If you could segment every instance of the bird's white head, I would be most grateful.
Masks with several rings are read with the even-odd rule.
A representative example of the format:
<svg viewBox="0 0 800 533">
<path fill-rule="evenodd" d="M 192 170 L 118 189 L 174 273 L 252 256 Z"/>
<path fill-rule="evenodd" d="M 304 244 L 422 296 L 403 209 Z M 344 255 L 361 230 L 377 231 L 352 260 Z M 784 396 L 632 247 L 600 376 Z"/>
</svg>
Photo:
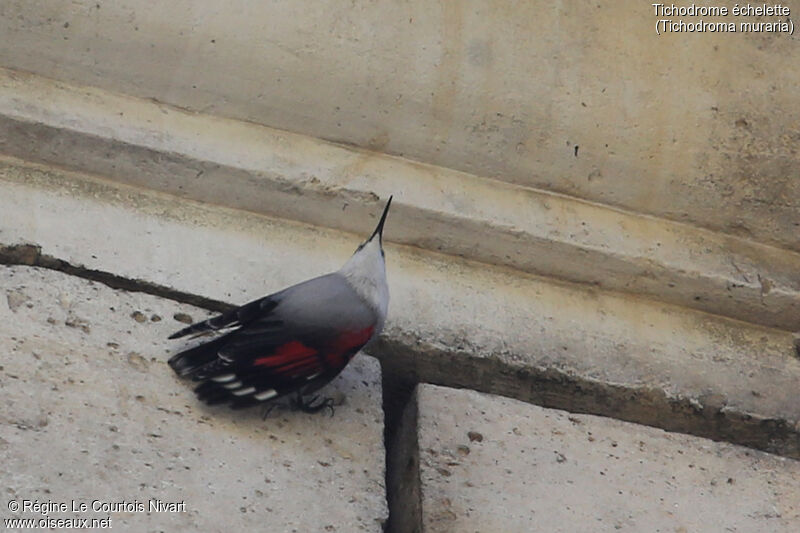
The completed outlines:
<svg viewBox="0 0 800 533">
<path fill-rule="evenodd" d="M 347 280 L 353 288 L 365 301 L 371 308 L 377 312 L 382 322 L 386 315 L 388 308 L 389 295 L 385 269 L 385 259 L 382 244 L 382 236 L 383 228 L 392 200 L 390 196 L 377 226 L 371 236 L 359 246 L 351 257 L 339 271 Z"/>
</svg>

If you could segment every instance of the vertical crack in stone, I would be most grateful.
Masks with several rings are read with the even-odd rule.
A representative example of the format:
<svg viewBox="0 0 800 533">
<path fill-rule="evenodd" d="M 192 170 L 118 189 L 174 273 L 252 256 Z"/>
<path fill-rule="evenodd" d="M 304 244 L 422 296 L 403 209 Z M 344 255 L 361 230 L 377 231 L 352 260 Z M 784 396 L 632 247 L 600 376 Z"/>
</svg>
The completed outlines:
<svg viewBox="0 0 800 533">
<path fill-rule="evenodd" d="M 385 529 L 385 533 L 417 533 L 422 531 L 422 506 L 418 438 L 418 410 L 416 396 L 416 383 L 399 375 L 386 365 L 382 365 L 385 421 L 386 473 L 386 484 L 389 515 Z"/>
</svg>

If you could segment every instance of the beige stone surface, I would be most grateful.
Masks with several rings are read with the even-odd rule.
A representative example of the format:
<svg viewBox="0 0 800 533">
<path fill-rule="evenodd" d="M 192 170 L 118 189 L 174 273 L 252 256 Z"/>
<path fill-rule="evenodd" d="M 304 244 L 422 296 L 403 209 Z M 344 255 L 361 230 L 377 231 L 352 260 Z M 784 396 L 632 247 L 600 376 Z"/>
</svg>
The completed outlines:
<svg viewBox="0 0 800 533">
<path fill-rule="evenodd" d="M 526 275 L 515 271 L 387 243 L 386 254 L 391 297 L 387 325 L 374 352 L 396 372 L 428 381 L 494 392 L 565 409 L 608 415 L 658 426 L 722 438 L 799 457 L 800 366 L 790 333 L 726 319 L 687 309 Z M 45 254 L 79 265 L 231 303 L 242 303 L 300 281 L 339 268 L 373 226 L 373 219 L 360 220 L 366 229 L 359 236 L 179 199 L 51 168 L 17 166 L 0 177 L 0 244 L 36 243 Z M 388 216 L 387 230 L 403 225 L 402 211 Z"/>
<path fill-rule="evenodd" d="M 799 114 L 794 87 L 800 86 L 800 70 L 785 67 L 797 63 L 799 53 L 794 37 L 783 33 L 690 33 L 656 35 L 658 19 L 650 3 L 632 0 L 510 4 L 497 0 L 473 2 L 381 1 L 344 5 L 335 1 L 258 2 L 239 0 L 222 7 L 215 1 L 180 0 L 155 4 L 141 0 L 52 2 L 45 0 L 13 0 L 0 3 L 0 65 L 170 103 L 197 111 L 232 117 L 384 152 L 701 225 L 798 250 L 800 182 L 796 175 Z M 727 17 L 725 21 L 737 23 L 756 19 Z"/>
<path fill-rule="evenodd" d="M 800 529 L 800 463 L 758 451 L 609 419 L 546 409 L 506 398 L 422 384 L 416 394 L 418 417 L 407 436 L 417 439 L 421 488 L 422 532 L 599 532 L 603 531 L 656 532 L 793 532 Z"/>
<path fill-rule="evenodd" d="M 0 69 L 0 151 L 20 158 L 64 166 L 186 198 L 353 232 L 363 232 L 363 220 L 379 211 L 379 197 L 395 196 L 393 216 L 403 221 L 387 229 L 387 240 L 561 279 L 631 293 L 752 322 L 794 331 L 800 328 L 800 254 L 753 241 L 661 219 L 645 216 L 443 168 L 347 147 L 244 122 L 188 112 L 154 102 Z"/>
<path fill-rule="evenodd" d="M 120 502 L 142 502 L 144 512 L 52 513 L 50 517 L 110 518 L 114 531 L 380 531 L 387 515 L 384 487 L 383 416 L 381 406 L 380 371 L 377 361 L 361 354 L 325 392 L 343 401 L 332 418 L 324 414 L 310 415 L 278 407 L 264 420 L 259 409 L 238 412 L 201 406 L 192 395 L 191 384 L 177 380 L 165 361 L 181 341 L 166 341 L 167 334 L 184 325 L 173 317 L 183 312 L 198 320 L 207 314 L 202 310 L 148 295 L 125 292 L 57 272 L 33 268 L 0 266 L 0 443 L 0 489 L 4 497 L 1 517 L 43 518 L 35 512 L 10 513 L 6 507 L 9 500 L 65 503 Z M 185 503 L 185 512 L 165 513 L 147 512 L 150 499 Z"/>
</svg>

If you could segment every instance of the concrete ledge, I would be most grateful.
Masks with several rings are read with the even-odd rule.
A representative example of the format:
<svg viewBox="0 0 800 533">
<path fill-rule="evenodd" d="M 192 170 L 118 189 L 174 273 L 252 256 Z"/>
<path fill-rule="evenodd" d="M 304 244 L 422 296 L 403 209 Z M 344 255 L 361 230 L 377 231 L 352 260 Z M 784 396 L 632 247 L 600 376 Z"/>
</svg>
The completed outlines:
<svg viewBox="0 0 800 533">
<path fill-rule="evenodd" d="M 794 70 L 785 67 L 800 60 L 795 40 L 782 32 L 703 33 L 688 44 L 679 33 L 663 39 L 655 34 L 652 5 L 633 0 L 610 2 L 521 2 L 510 9 L 504 0 L 483 0 L 479 2 L 381 1 L 344 5 L 338 0 L 241 3 L 241 9 L 223 10 L 214 0 L 175 0 L 156 4 L 148 0 L 97 1 L 7 0 L 0 4 L 0 65 L 146 98 L 150 97 L 199 112 L 230 117 L 395 154 L 446 167 L 567 194 L 703 226 L 800 251 L 800 187 L 797 142 L 800 119 L 795 88 L 800 82 Z"/>
<path fill-rule="evenodd" d="M 310 415 L 277 407 L 265 421 L 259 409 L 238 412 L 204 407 L 195 400 L 188 383 L 177 380 L 165 362 L 177 343 L 165 341 L 167 334 L 184 325 L 173 318 L 180 312 L 199 320 L 207 314 L 204 310 L 143 294 L 132 294 L 50 270 L 0 266 L 0 345 L 4 353 L 0 375 L 2 406 L 0 410 L 0 485 L 7 499 L 63 502 L 100 500 L 112 502 L 158 499 L 169 502 L 185 501 L 185 513 L 82 513 L 79 517 L 111 516 L 112 527 L 130 531 L 222 531 L 227 530 L 322 531 L 382 531 L 387 514 L 384 492 L 384 453 L 379 364 L 372 358 L 362 355 L 325 391 L 345 402 L 337 408 L 335 417 Z M 33 513 L 20 513 L 15 516 L 42 518 Z M 51 515 L 58 518 L 77 515 L 68 513 Z"/>
<path fill-rule="evenodd" d="M 747 445 L 800 458 L 800 363 L 794 352 L 792 334 L 678 307 L 577 285 L 559 283 L 507 269 L 391 244 L 386 247 L 391 297 L 388 325 L 375 350 L 387 370 L 400 377 L 491 392 L 573 411 L 601 414 Z M 3 214 L 0 241 L 4 245 L 36 244 L 44 255 L 127 278 L 217 300 L 240 303 L 339 267 L 371 227 L 372 220 L 358 220 L 367 228 L 358 236 L 189 201 L 80 175 L 7 160 L 0 165 L 0 210 Z M 387 228 L 403 224 L 402 213 L 387 220 Z"/>
<path fill-rule="evenodd" d="M 800 529 L 800 463 L 740 447 L 593 416 L 577 415 L 474 392 L 420 384 L 403 420 L 394 468 L 390 470 L 390 486 L 395 485 L 401 497 L 394 505 L 389 531 L 426 533 L 460 531 L 480 532 L 669 531 L 752 531 L 793 532 Z"/>
<path fill-rule="evenodd" d="M 79 87 L 7 70 L 0 70 L 0 152 L 89 172 L 183 197 L 353 232 L 363 231 L 365 218 L 375 215 L 379 196 L 395 195 L 394 219 L 403 221 L 387 228 L 387 237 L 392 241 L 575 282 L 644 295 L 655 299 L 786 330 L 800 330 L 800 254 L 678 223 L 637 215 L 566 197 L 389 156 L 344 147 L 248 123 L 195 114 L 147 100 L 125 97 L 93 88 Z"/>
</svg>

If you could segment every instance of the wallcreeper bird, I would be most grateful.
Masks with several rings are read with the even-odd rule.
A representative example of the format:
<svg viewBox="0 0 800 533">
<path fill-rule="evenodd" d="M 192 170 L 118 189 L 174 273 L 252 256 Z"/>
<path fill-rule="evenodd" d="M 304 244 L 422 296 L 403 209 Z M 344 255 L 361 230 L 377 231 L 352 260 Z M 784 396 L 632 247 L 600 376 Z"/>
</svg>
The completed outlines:
<svg viewBox="0 0 800 533">
<path fill-rule="evenodd" d="M 227 403 L 234 408 L 244 408 L 295 393 L 292 403 L 308 413 L 332 406 L 332 399 L 306 398 L 336 377 L 359 350 L 382 331 L 387 312 L 389 298 L 381 233 L 392 201 L 390 197 L 374 232 L 355 252 L 340 270 L 295 285 L 204 321 L 189 326 L 168 337 L 173 339 L 192 334 L 218 333 L 215 338 L 171 357 L 169 364 L 178 375 L 203 382 L 194 390 L 200 399 L 209 404 Z"/>
</svg>

